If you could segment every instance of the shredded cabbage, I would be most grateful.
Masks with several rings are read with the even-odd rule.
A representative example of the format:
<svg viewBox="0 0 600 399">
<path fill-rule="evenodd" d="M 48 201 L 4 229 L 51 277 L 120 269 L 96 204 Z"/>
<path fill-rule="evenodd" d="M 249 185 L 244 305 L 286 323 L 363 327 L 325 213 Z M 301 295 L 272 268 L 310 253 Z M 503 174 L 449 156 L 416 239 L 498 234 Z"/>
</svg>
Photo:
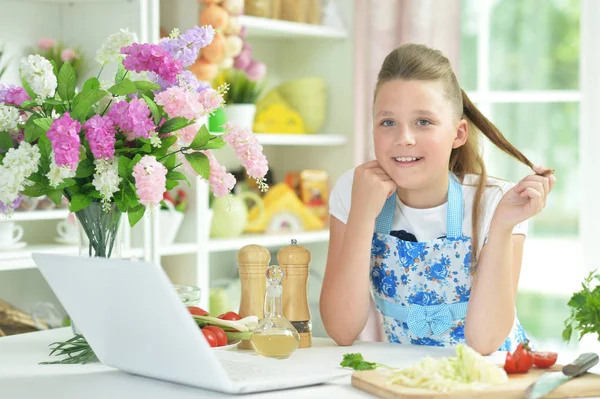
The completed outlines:
<svg viewBox="0 0 600 399">
<path fill-rule="evenodd" d="M 508 377 L 505 371 L 496 365 L 489 362 L 482 356 L 471 348 L 460 343 L 456 348 L 457 357 L 435 359 L 428 357 L 418 364 L 413 366 L 396 371 L 390 373 L 390 382 L 410 387 L 432 389 L 444 392 L 460 390 L 476 390 L 503 383 L 507 381 Z"/>
</svg>

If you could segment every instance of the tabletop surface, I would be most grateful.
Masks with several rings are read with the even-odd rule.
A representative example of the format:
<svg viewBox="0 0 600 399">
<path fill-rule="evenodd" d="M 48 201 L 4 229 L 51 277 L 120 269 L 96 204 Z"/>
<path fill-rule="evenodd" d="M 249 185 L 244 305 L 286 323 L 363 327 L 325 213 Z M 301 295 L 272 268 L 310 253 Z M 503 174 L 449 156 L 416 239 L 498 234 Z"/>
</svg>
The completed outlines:
<svg viewBox="0 0 600 399">
<path fill-rule="evenodd" d="M 69 327 L 54 330 L 24 334 L 0 338 L 0 396 L 9 398 L 40 398 L 45 397 L 67 399 L 84 397 L 89 399 L 104 398 L 168 398 L 178 399 L 216 397 L 232 397 L 229 395 L 128 374 L 98 363 L 82 365 L 39 365 L 42 361 L 56 360 L 56 357 L 49 357 L 49 345 L 54 342 L 67 340 L 73 335 Z M 320 360 L 339 364 L 345 353 L 361 352 L 366 360 L 382 363 L 394 367 L 404 367 L 417 362 L 426 356 L 438 357 L 443 356 L 452 356 L 456 353 L 453 348 L 441 348 L 368 342 L 357 342 L 349 347 L 338 347 L 331 339 L 313 338 L 313 348 L 321 353 Z M 367 398 L 372 396 L 351 386 L 350 379 L 352 370 L 348 370 L 348 375 L 323 384 L 293 389 L 242 395 L 243 398 L 332 398 Z M 494 362 L 501 363 L 503 354 L 497 353 L 489 358 Z M 575 353 L 558 360 L 567 363 L 575 358 Z M 596 367 L 591 371 L 600 372 L 600 368 Z"/>
</svg>

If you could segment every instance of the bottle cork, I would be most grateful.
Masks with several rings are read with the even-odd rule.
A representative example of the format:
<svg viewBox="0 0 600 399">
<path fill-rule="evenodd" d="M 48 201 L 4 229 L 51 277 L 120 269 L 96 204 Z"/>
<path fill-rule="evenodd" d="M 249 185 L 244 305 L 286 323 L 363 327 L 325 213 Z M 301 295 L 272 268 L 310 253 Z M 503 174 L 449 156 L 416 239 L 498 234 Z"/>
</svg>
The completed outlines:
<svg viewBox="0 0 600 399">
<path fill-rule="evenodd" d="M 292 240 L 291 245 L 285 247 L 280 250 L 277 256 L 279 266 L 284 270 L 284 277 L 282 282 L 283 290 L 282 300 L 283 304 L 283 316 L 288 319 L 297 330 L 300 336 L 300 348 L 310 347 L 312 342 L 312 329 L 310 313 L 308 302 L 307 286 L 311 256 L 310 252 L 306 248 L 297 245 L 297 240 Z"/>
<path fill-rule="evenodd" d="M 259 245 L 252 244 L 243 247 L 239 250 L 237 255 L 239 275 L 241 282 L 241 297 L 239 313 L 240 317 L 257 316 L 260 321 L 264 316 L 264 300 L 266 292 L 266 283 L 265 274 L 271 259 L 270 252 L 265 248 Z M 241 341 L 237 346 L 241 349 L 252 349 L 250 341 Z"/>
</svg>

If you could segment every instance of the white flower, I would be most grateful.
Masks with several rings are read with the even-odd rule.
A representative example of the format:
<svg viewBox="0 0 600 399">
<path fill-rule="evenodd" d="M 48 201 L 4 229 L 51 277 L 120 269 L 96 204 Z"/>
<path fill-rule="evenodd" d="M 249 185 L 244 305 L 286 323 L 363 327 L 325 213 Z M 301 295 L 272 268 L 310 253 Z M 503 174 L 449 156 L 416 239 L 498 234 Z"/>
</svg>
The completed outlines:
<svg viewBox="0 0 600 399">
<path fill-rule="evenodd" d="M 51 186 L 55 188 L 63 182 L 67 178 L 72 178 L 76 176 L 76 171 L 72 170 L 70 166 L 58 166 L 55 162 L 54 155 L 52 152 L 51 157 L 50 170 L 47 175 Z"/>
<path fill-rule="evenodd" d="M 109 36 L 106 41 L 97 52 L 96 57 L 97 62 L 103 65 L 114 62 L 119 62 L 123 57 L 121 53 L 121 48 L 126 47 L 138 41 L 136 34 L 131 32 L 127 29 L 121 29 L 120 31 Z"/>
<path fill-rule="evenodd" d="M 11 204 L 18 196 L 20 191 L 24 190 L 25 186 L 34 184 L 26 179 L 38 169 L 41 156 L 37 145 L 32 145 L 24 141 L 22 141 L 17 149 L 9 149 L 0 167 L 0 201 L 5 204 Z"/>
<path fill-rule="evenodd" d="M 38 103 L 41 104 L 45 98 L 54 96 L 57 85 L 57 80 L 54 74 L 52 64 L 45 58 L 39 55 L 29 55 L 29 56 L 21 60 L 20 69 L 21 76 L 27 83 L 38 97 Z"/>
<path fill-rule="evenodd" d="M 160 137 L 158 136 L 158 132 L 154 132 L 149 138 L 151 145 L 156 148 L 160 148 L 162 144 Z"/>
<path fill-rule="evenodd" d="M 110 206 L 109 204 L 115 192 L 119 191 L 119 185 L 122 179 L 118 174 L 118 158 L 116 157 L 109 160 L 105 159 L 96 159 L 94 162 L 96 170 L 93 177 L 92 185 L 101 193 L 104 210 Z"/>
<path fill-rule="evenodd" d="M 0 103 L 0 132 L 3 131 L 9 132 L 19 131 L 17 126 L 20 121 L 20 115 L 18 111 L 15 107 L 10 106 Z"/>
</svg>

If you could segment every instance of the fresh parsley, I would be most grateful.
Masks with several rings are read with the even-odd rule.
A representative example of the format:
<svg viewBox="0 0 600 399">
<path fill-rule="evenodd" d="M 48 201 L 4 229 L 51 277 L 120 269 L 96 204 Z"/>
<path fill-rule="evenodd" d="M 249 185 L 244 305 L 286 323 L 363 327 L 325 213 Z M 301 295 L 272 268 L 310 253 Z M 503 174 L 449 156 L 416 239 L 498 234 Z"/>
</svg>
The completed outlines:
<svg viewBox="0 0 600 399">
<path fill-rule="evenodd" d="M 597 334 L 600 341 L 600 275 L 596 271 L 592 271 L 582 284 L 582 289 L 573 294 L 567 305 L 571 308 L 571 313 L 565 322 L 565 328 L 562 335 L 565 341 L 570 341 L 574 330 L 579 334 L 580 340 L 584 335 L 591 334 Z"/>
<path fill-rule="evenodd" d="M 392 368 L 388 366 L 380 363 L 372 362 L 365 361 L 361 353 L 351 353 L 349 354 L 344 354 L 342 362 L 341 361 L 340 366 L 345 367 L 351 368 L 355 370 L 372 370 L 378 367 Z"/>
</svg>

